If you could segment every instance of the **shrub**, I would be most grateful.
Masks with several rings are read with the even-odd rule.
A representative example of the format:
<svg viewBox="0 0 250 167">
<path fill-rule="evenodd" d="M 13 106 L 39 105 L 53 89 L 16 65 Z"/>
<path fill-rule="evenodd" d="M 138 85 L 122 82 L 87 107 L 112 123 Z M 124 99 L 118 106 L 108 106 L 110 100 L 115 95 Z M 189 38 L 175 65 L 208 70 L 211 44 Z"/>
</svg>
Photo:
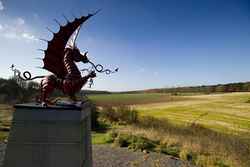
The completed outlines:
<svg viewBox="0 0 250 167">
<path fill-rule="evenodd" d="M 127 147 L 131 144 L 130 137 L 129 135 L 123 135 L 119 134 L 114 140 L 114 145 L 116 146 L 123 147 Z"/>
<path fill-rule="evenodd" d="M 130 107 L 124 106 L 121 106 L 117 107 L 104 107 L 101 112 L 101 117 L 106 121 L 108 121 L 112 123 L 125 124 L 133 124 L 137 122 L 138 118 L 138 112 Z"/>
<path fill-rule="evenodd" d="M 179 156 L 182 160 L 187 161 L 191 161 L 189 162 L 195 163 L 196 159 L 197 159 L 197 155 L 193 152 L 191 150 L 183 149 L 182 149 L 179 154 Z"/>
<path fill-rule="evenodd" d="M 158 119 L 151 116 L 142 116 L 144 117 L 140 117 L 138 120 L 138 122 L 137 126 L 144 128 L 149 128 L 160 129 L 164 129 L 168 128 L 168 121 L 165 119 Z"/>
<path fill-rule="evenodd" d="M 108 132 L 107 135 L 107 142 L 110 143 L 114 142 L 114 140 L 118 137 L 118 133 L 116 131 L 112 130 Z"/>
<path fill-rule="evenodd" d="M 132 140 L 131 138 L 131 142 L 128 148 L 134 150 L 134 151 L 138 150 L 142 151 L 144 150 L 151 151 L 155 148 L 156 144 L 152 141 L 146 138 L 139 136 L 140 137 L 135 136 L 131 136 Z"/>
<path fill-rule="evenodd" d="M 169 146 L 165 144 L 161 144 L 157 146 L 155 150 L 158 152 L 169 155 L 176 157 L 179 157 L 180 149 L 178 146 Z"/>
<path fill-rule="evenodd" d="M 143 137 L 139 136 L 130 135 L 124 134 L 119 134 L 115 137 L 114 141 L 114 145 L 116 146 L 123 147 L 128 147 L 128 149 L 131 149 L 135 151 L 139 150 L 141 151 L 145 150 L 149 151 L 153 151 L 156 146 L 156 142 L 153 141 Z M 111 134 L 115 136 L 115 135 L 117 134 Z"/>
</svg>

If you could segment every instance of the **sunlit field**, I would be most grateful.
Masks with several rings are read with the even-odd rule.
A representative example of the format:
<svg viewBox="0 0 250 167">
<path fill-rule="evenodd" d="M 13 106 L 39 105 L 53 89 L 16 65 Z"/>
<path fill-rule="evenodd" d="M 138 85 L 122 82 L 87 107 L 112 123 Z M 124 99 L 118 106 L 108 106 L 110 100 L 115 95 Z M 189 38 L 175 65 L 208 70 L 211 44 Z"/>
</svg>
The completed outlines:
<svg viewBox="0 0 250 167">
<path fill-rule="evenodd" d="M 246 132 L 250 132 L 250 93 L 232 93 L 228 94 L 206 95 L 193 96 L 189 96 L 188 100 L 176 102 L 152 104 L 142 105 L 137 105 L 136 107 L 141 115 L 148 115 L 153 116 L 159 118 L 166 118 L 172 122 L 178 124 L 198 123 L 212 129 L 217 130 L 228 133 L 231 132 L 237 133 Z"/>
<path fill-rule="evenodd" d="M 153 141 L 159 141 L 158 151 L 176 156 L 184 160 L 188 160 L 187 157 L 191 157 L 190 162 L 198 166 L 206 167 L 209 166 L 213 167 L 222 166 L 229 167 L 240 166 L 248 167 L 250 163 L 250 93 L 229 93 L 225 94 L 216 94 L 204 95 L 184 94 L 177 96 L 173 96 L 165 94 L 145 94 L 125 95 L 109 95 L 105 98 L 106 95 L 99 96 L 95 96 L 97 104 L 104 99 L 106 103 L 116 104 L 113 99 L 119 101 L 119 105 L 125 104 L 130 106 L 138 112 L 140 121 L 131 126 L 121 127 L 116 130 L 120 133 L 130 134 L 145 137 Z M 107 141 L 106 137 L 96 135 L 95 143 L 101 143 Z M 128 103 L 125 99 L 129 97 L 133 99 Z M 126 140 L 126 136 L 124 140 L 121 136 L 120 141 Z M 150 103 L 150 99 L 156 100 Z"/>
<path fill-rule="evenodd" d="M 155 94 L 119 94 L 97 95 L 90 95 L 89 98 L 93 101 L 99 106 L 111 106 L 128 105 L 133 107 L 139 111 L 139 115 L 144 116 L 152 116 L 158 118 L 166 118 L 171 122 L 175 124 L 182 125 L 193 123 L 197 123 L 203 125 L 208 128 L 222 132 L 229 133 L 250 133 L 250 93 L 231 93 L 223 94 L 201 95 L 192 95 L 172 96 L 168 94 Z M 11 118 L 12 107 L 2 104 L 0 107 L 0 126 L 3 127 L 8 125 Z"/>
<path fill-rule="evenodd" d="M 169 94 L 118 94 L 96 95 L 90 95 L 89 99 L 96 103 L 101 113 L 103 108 L 107 108 L 111 107 L 118 108 L 125 105 L 130 107 L 138 112 L 139 118 L 155 118 L 155 122 L 145 119 L 145 125 L 140 125 L 144 124 L 143 120 L 137 125 L 129 124 L 120 126 L 115 124 L 110 124 L 110 128 L 119 132 L 117 133 L 123 133 L 146 137 L 152 141 L 159 141 L 160 145 L 165 153 L 187 160 L 185 157 L 190 154 L 192 157 L 192 163 L 201 166 L 219 166 L 217 164 L 232 166 L 247 166 L 250 164 L 248 155 L 250 144 L 250 93 L 240 93 L 212 94 L 208 95 L 182 94 L 177 96 L 173 96 Z M 0 140 L 2 141 L 7 138 L 13 107 L 3 104 L 0 107 Z M 111 142 L 109 133 L 100 132 L 92 132 L 92 144 L 106 144 Z M 152 124 L 159 125 L 155 128 L 146 128 Z M 214 150 L 217 150 L 215 155 Z M 171 149 L 166 151 L 165 149 Z"/>
<path fill-rule="evenodd" d="M 148 93 L 142 94 L 144 93 L 139 93 L 137 94 L 112 94 L 94 95 L 90 95 L 89 98 L 99 106 L 109 106 L 128 105 L 137 105 L 141 104 L 142 105 L 156 103 L 166 103 L 180 101 L 186 100 L 189 97 L 179 96 L 171 96 L 168 94 L 152 93 Z"/>
<path fill-rule="evenodd" d="M 158 118 L 165 118 L 173 123 L 183 125 L 181 124 L 197 123 L 209 128 L 223 132 L 230 133 L 239 133 L 250 132 L 250 93 L 230 93 L 226 94 L 202 95 L 192 96 L 185 96 L 187 95 L 179 96 L 173 96 L 166 94 L 120 94 L 102 95 L 98 95 L 90 96 L 90 99 L 96 102 L 98 106 L 112 105 L 110 106 L 123 105 L 128 105 L 132 106 L 139 111 L 139 114 L 143 116 L 152 116 Z"/>
</svg>

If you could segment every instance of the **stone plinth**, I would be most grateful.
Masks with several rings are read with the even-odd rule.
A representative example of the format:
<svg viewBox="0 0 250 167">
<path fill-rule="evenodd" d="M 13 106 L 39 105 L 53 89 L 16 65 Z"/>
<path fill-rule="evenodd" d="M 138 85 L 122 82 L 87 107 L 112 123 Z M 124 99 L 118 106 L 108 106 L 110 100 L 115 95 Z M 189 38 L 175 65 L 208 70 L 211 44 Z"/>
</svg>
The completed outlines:
<svg viewBox="0 0 250 167">
<path fill-rule="evenodd" d="M 9 137 L 3 167 L 92 167 L 92 161 L 91 134 L 90 125 L 91 127 L 90 108 L 87 103 L 80 108 L 72 106 L 68 106 L 58 107 L 60 106 L 44 107 L 33 104 L 24 104 L 22 105 L 16 105 Z"/>
</svg>

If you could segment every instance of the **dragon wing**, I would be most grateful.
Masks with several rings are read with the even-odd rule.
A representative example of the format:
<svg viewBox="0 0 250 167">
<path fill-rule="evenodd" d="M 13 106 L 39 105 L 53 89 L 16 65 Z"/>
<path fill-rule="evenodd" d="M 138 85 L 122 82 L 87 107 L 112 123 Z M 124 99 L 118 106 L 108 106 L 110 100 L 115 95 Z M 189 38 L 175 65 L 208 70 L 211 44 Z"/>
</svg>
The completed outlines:
<svg viewBox="0 0 250 167">
<path fill-rule="evenodd" d="M 45 55 L 43 59 L 44 64 L 43 68 L 51 72 L 60 78 L 64 78 L 66 74 L 66 73 L 63 61 L 64 55 L 64 51 L 67 43 L 71 37 L 73 33 L 77 30 L 79 30 L 79 27 L 88 19 L 95 14 L 90 14 L 87 16 L 82 16 L 79 18 L 75 18 L 74 21 L 70 22 L 63 26 L 60 25 L 60 28 L 58 32 L 53 34 L 53 36 L 52 40 L 48 41 L 48 46 L 46 50 L 44 51 Z"/>
</svg>

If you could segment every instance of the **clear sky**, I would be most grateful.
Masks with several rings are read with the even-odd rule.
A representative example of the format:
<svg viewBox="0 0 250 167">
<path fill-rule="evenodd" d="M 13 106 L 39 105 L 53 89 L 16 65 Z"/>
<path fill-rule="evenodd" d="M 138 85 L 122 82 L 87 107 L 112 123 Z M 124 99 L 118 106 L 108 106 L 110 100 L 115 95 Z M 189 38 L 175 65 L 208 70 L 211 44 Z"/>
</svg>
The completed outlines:
<svg viewBox="0 0 250 167">
<path fill-rule="evenodd" d="M 109 76 L 99 73 L 94 83 L 93 89 L 118 91 L 153 88 L 178 86 L 212 84 L 245 81 L 250 81 L 250 0 L 244 0 L 66 0 L 0 0 L 0 77 L 9 78 L 12 74 L 9 68 L 12 63 L 22 71 L 27 70 L 32 71 L 33 75 L 49 74 L 47 71 L 36 68 L 43 65 L 41 61 L 34 58 L 43 58 L 43 54 L 35 49 L 41 48 L 46 49 L 47 44 L 36 39 L 40 38 L 51 39 L 52 35 L 46 30 L 47 26 L 54 31 L 58 31 L 58 26 L 52 19 L 56 19 L 65 24 L 62 14 L 66 15 L 69 19 L 73 19 L 72 14 L 77 16 L 85 15 L 98 9 L 103 9 L 100 13 L 86 22 L 82 28 L 77 43 L 82 52 L 89 51 L 90 60 L 110 68 L 120 67 L 120 72 Z M 78 64 L 80 68 L 84 68 L 84 64 Z"/>
</svg>

